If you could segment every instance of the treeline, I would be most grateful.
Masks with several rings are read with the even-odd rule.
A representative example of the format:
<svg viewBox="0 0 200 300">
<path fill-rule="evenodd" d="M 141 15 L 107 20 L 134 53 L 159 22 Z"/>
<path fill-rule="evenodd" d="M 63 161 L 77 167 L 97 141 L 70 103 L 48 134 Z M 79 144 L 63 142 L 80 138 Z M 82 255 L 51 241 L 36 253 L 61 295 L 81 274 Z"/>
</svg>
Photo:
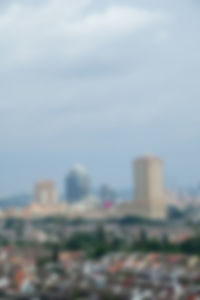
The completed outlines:
<svg viewBox="0 0 200 300">
<path fill-rule="evenodd" d="M 157 252 L 165 254 L 176 253 L 191 255 L 200 255 L 200 235 L 197 235 L 179 243 L 173 243 L 169 241 L 168 237 L 164 234 L 161 239 L 155 239 L 149 238 L 145 232 L 141 230 L 140 237 L 135 240 L 130 240 L 129 237 L 108 236 L 102 228 L 98 228 L 97 230 L 91 233 L 85 232 L 78 232 L 74 233 L 71 237 L 66 240 L 61 241 L 59 244 L 51 244 L 47 243 L 45 247 L 51 248 L 54 254 L 54 258 L 56 259 L 58 253 L 63 250 L 70 251 L 83 251 L 87 257 L 96 259 L 101 257 L 106 254 L 113 252 L 146 252 L 144 253 L 153 252 Z"/>
</svg>

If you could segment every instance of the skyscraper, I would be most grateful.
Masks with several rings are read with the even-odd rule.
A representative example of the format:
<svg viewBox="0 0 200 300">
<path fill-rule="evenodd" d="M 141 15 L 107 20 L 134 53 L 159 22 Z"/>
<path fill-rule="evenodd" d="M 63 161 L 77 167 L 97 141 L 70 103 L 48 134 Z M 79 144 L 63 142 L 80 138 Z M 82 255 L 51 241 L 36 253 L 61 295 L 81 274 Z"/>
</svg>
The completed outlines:
<svg viewBox="0 0 200 300">
<path fill-rule="evenodd" d="M 57 197 L 56 188 L 54 182 L 49 180 L 44 180 L 37 183 L 36 182 L 35 189 L 35 202 L 41 205 L 48 205 L 55 204 L 57 201 Z"/>
<path fill-rule="evenodd" d="M 80 165 L 75 165 L 69 172 L 67 176 L 66 183 L 67 197 L 67 201 L 70 203 L 76 203 L 80 201 L 80 200 L 89 196 L 90 192 L 90 179 L 88 173 L 84 167 Z"/>
<path fill-rule="evenodd" d="M 162 162 L 159 158 L 155 157 L 143 157 L 135 160 L 135 198 L 136 202 L 135 202 L 137 210 L 137 214 L 143 217 L 151 219 L 166 219 L 166 204 L 164 188 L 163 183 L 163 173 Z"/>
<path fill-rule="evenodd" d="M 114 201 L 116 198 L 116 194 L 114 190 L 111 186 L 107 184 L 103 184 L 100 188 L 99 190 L 99 194 L 100 198 L 102 201 L 103 202 L 110 201 Z"/>
</svg>

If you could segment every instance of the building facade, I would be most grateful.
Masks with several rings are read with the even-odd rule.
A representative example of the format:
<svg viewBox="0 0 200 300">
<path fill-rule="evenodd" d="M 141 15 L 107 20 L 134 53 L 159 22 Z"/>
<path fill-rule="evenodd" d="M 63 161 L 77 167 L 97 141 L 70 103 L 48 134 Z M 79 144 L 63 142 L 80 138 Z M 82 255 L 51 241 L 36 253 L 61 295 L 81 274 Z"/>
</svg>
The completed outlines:
<svg viewBox="0 0 200 300">
<path fill-rule="evenodd" d="M 55 184 L 53 181 L 48 180 L 44 180 L 37 183 L 36 183 L 34 191 L 35 193 L 35 198 L 34 202 L 40 205 L 51 205 L 56 203 L 57 201 L 57 194 Z"/>
<path fill-rule="evenodd" d="M 155 157 L 143 157 L 136 160 L 134 164 L 135 176 L 135 205 L 137 213 L 139 216 L 150 219 L 161 219 L 161 220 L 166 218 L 167 211 L 163 179 L 163 163 L 159 158 Z"/>
<path fill-rule="evenodd" d="M 80 200 L 88 197 L 90 193 L 90 178 L 85 168 L 80 165 L 77 165 L 71 169 L 68 174 L 66 180 L 66 191 L 67 201 L 72 204 L 74 204 L 80 201 Z"/>
</svg>

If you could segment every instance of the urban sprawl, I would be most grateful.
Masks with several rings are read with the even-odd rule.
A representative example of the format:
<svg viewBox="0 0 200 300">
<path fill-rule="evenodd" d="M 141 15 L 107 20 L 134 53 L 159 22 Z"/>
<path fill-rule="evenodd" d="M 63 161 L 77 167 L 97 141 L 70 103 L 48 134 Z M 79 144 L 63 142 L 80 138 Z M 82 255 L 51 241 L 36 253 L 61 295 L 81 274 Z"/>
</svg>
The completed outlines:
<svg viewBox="0 0 200 300">
<path fill-rule="evenodd" d="M 197 199 L 191 203 L 187 201 L 178 201 L 164 189 L 163 168 L 162 159 L 155 157 L 142 157 L 135 160 L 134 165 L 134 199 L 116 199 L 116 195 L 113 189 L 107 185 L 103 185 L 98 196 L 91 193 L 89 176 L 84 167 L 77 165 L 70 170 L 66 179 L 66 200 L 59 200 L 54 182 L 50 180 L 41 180 L 35 184 L 33 202 L 20 208 L 14 207 L 2 209 L 0 216 L 0 299 L 61 300 L 150 300 L 200 300 L 200 255 L 199 204 Z"/>
</svg>

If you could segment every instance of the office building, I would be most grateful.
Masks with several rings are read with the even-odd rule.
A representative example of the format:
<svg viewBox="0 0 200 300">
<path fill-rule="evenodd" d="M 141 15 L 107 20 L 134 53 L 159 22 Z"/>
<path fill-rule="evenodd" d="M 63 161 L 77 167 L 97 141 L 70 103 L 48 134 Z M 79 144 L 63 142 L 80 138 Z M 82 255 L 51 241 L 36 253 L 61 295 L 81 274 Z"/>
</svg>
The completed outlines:
<svg viewBox="0 0 200 300">
<path fill-rule="evenodd" d="M 40 205 L 51 205 L 56 203 L 57 201 L 57 197 L 56 188 L 54 182 L 53 182 L 49 180 L 39 181 L 35 186 L 35 203 L 39 204 Z"/>
<path fill-rule="evenodd" d="M 104 184 L 100 187 L 99 191 L 99 195 L 102 202 L 111 201 L 115 201 L 116 197 L 116 193 L 113 188 L 109 185 L 108 184 Z"/>
<path fill-rule="evenodd" d="M 166 202 L 164 189 L 163 178 L 163 167 L 162 162 L 159 158 L 155 157 L 143 157 L 136 160 L 134 165 L 135 171 L 135 204 L 136 210 L 138 215 L 145 218 L 154 219 L 166 219 Z"/>
<path fill-rule="evenodd" d="M 87 171 L 84 167 L 80 165 L 75 165 L 69 172 L 66 179 L 66 187 L 67 201 L 72 204 L 74 204 L 78 202 L 83 199 L 88 197 L 90 193 L 90 178 Z"/>
</svg>

